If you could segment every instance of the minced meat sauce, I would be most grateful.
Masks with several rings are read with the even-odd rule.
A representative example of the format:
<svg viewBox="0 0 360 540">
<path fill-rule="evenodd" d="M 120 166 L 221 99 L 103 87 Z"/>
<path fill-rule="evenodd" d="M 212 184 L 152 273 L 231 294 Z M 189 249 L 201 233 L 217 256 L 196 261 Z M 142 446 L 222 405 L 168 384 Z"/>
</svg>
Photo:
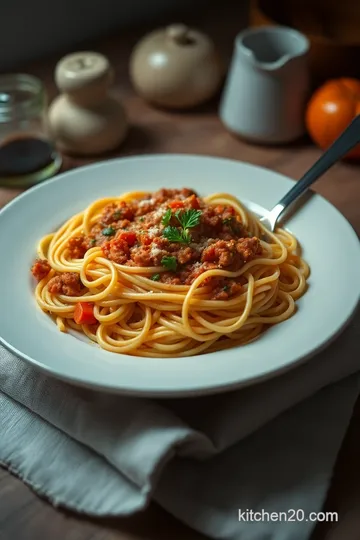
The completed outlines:
<svg viewBox="0 0 360 540">
<path fill-rule="evenodd" d="M 141 199 L 127 202 L 123 201 L 106 205 L 99 221 L 92 228 L 89 236 L 81 235 L 70 239 L 68 245 L 69 253 L 72 258 L 82 258 L 89 248 L 100 245 L 105 257 L 120 265 L 144 267 L 162 267 L 161 271 L 155 273 L 149 278 L 155 281 L 176 285 L 190 285 L 199 275 L 208 270 L 218 268 L 236 272 L 247 262 L 262 253 L 259 238 L 249 236 L 232 206 L 209 205 L 192 190 L 184 189 L 162 189 Z M 239 293 L 242 287 L 242 278 L 209 277 L 200 284 L 212 287 L 212 298 L 225 300 Z M 74 277 L 63 280 L 61 276 L 57 276 L 56 283 L 54 278 L 50 292 L 66 294 L 79 294 L 81 285 Z M 47 261 L 37 261 L 33 268 L 34 276 L 42 279 Z"/>
</svg>

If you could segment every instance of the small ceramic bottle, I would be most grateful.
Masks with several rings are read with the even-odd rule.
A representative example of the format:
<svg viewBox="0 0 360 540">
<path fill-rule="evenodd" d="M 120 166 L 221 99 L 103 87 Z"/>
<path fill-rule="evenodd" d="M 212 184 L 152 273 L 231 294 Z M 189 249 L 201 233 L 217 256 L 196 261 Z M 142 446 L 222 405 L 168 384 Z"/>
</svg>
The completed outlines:
<svg viewBox="0 0 360 540">
<path fill-rule="evenodd" d="M 55 72 L 55 81 L 61 93 L 54 101 L 49 109 L 48 121 L 50 130 L 58 148 L 66 153 L 78 155 L 95 155 L 114 149 L 124 140 L 127 130 L 127 122 L 123 107 L 120 102 L 109 94 L 109 89 L 113 76 L 112 69 L 107 58 L 100 54 L 93 52 L 78 52 L 66 56 L 57 64 Z"/>
<path fill-rule="evenodd" d="M 130 61 L 130 76 L 135 90 L 146 100 L 160 107 L 177 109 L 188 108 L 201 104 L 211 98 L 217 92 L 223 77 L 223 68 L 213 42 L 205 34 L 181 24 L 177 24 L 164 29 L 157 30 L 146 36 L 135 46 Z"/>
</svg>

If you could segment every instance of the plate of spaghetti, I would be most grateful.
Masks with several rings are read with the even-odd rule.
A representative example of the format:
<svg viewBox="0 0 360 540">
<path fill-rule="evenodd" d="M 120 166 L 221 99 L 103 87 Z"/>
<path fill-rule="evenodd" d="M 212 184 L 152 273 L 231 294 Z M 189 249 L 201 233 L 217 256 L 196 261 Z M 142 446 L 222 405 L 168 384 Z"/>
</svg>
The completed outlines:
<svg viewBox="0 0 360 540">
<path fill-rule="evenodd" d="M 309 358 L 339 333 L 354 313 L 360 294 L 359 280 L 360 252 L 358 238 L 344 217 L 324 199 L 316 194 L 281 228 L 272 233 L 265 229 L 256 215 L 257 208 L 270 208 L 291 186 L 291 180 L 269 171 L 239 162 L 205 157 L 168 155 L 119 159 L 75 170 L 36 187 L 17 198 L 0 212 L 0 239 L 3 252 L 7 254 L 0 267 L 0 295 L 4 307 L 0 312 L 0 341 L 17 355 L 55 376 L 83 385 L 137 395 L 160 396 L 189 395 L 223 391 L 274 376 Z"/>
</svg>

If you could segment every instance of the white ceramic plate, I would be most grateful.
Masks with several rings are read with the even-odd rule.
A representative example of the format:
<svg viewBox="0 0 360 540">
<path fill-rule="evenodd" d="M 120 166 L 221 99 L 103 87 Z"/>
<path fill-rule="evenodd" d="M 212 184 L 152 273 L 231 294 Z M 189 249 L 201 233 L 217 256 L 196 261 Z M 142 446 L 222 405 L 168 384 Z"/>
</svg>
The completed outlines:
<svg viewBox="0 0 360 540">
<path fill-rule="evenodd" d="M 68 334 L 60 333 L 51 319 L 38 308 L 33 297 L 34 284 L 30 274 L 30 267 L 35 256 L 36 245 L 43 235 L 58 228 L 64 221 L 97 198 L 116 195 L 129 190 L 155 190 L 161 187 L 193 187 L 202 195 L 220 191 L 232 193 L 243 201 L 252 201 L 269 210 L 294 183 L 288 178 L 267 170 L 239 162 L 206 157 L 170 155 L 120 159 L 78 169 L 61 175 L 26 192 L 3 209 L 0 214 L 0 243 L 1 253 L 0 276 L 0 341 L 12 351 L 35 366 L 53 375 L 79 384 L 132 395 L 177 396 L 224 391 L 273 376 L 308 358 L 326 344 L 341 331 L 355 310 L 360 294 L 360 244 L 355 232 L 341 214 L 320 196 L 313 196 L 286 225 L 303 245 L 305 258 L 311 265 L 310 288 L 298 304 L 298 312 L 289 320 L 273 327 L 258 340 L 248 345 L 217 353 L 177 359 L 160 359 L 140 358 L 110 353 Z"/>
</svg>

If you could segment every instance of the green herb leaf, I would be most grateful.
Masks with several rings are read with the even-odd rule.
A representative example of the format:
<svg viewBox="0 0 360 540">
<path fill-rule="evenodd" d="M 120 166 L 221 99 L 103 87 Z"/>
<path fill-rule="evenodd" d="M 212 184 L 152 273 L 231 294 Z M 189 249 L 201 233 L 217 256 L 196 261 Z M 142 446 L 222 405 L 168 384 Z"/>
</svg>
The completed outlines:
<svg viewBox="0 0 360 540">
<path fill-rule="evenodd" d="M 108 227 L 102 230 L 102 234 L 105 236 L 113 236 L 115 233 L 116 232 L 114 228 L 112 227 Z"/>
<path fill-rule="evenodd" d="M 190 232 L 188 230 L 184 230 L 181 232 L 182 240 L 183 238 L 183 243 L 187 243 L 187 244 L 191 243 L 192 239 Z"/>
<path fill-rule="evenodd" d="M 96 242 L 96 239 L 94 238 L 92 239 L 91 239 L 89 243 L 90 243 L 91 246 L 95 246 Z"/>
<path fill-rule="evenodd" d="M 178 228 L 170 226 L 169 226 L 164 229 L 163 234 L 170 242 L 182 242 L 182 237 L 181 232 Z"/>
<path fill-rule="evenodd" d="M 113 213 L 112 217 L 115 221 L 116 220 L 120 219 L 122 214 L 120 210 L 117 210 Z"/>
<path fill-rule="evenodd" d="M 234 218 L 231 217 L 223 219 L 223 224 L 228 225 L 232 223 L 233 219 Z"/>
<path fill-rule="evenodd" d="M 143 216 L 139 218 L 140 223 L 141 222 L 144 222 L 145 220 L 145 219 Z"/>
<path fill-rule="evenodd" d="M 168 226 L 164 229 L 163 234 L 170 242 L 173 242 L 189 244 L 192 239 L 191 235 L 188 229 L 194 227 L 199 224 L 202 212 L 198 210 L 191 209 L 184 212 L 180 210 L 176 211 L 175 215 L 182 227 L 182 230 L 180 230 L 176 227 Z M 168 224 L 171 218 L 172 214 L 170 208 L 163 217 L 162 224 Z"/>
<path fill-rule="evenodd" d="M 230 286 L 229 285 L 225 285 L 223 288 L 223 291 L 228 292 L 226 291 L 230 290 Z"/>
<path fill-rule="evenodd" d="M 161 261 L 162 266 L 163 266 L 169 270 L 175 272 L 177 268 L 177 262 L 176 257 L 172 256 L 166 256 L 168 257 L 163 257 Z"/>
<path fill-rule="evenodd" d="M 184 229 L 188 229 L 196 226 L 200 223 L 200 219 L 202 214 L 202 211 L 193 209 L 190 209 L 185 211 L 177 210 L 175 214 L 178 220 Z"/>
<path fill-rule="evenodd" d="M 180 230 L 175 227 L 169 226 L 164 229 L 163 234 L 170 242 L 181 243 L 185 243 L 187 244 L 191 242 L 191 237 L 190 233 L 186 230 Z"/>
<path fill-rule="evenodd" d="M 160 279 L 160 274 L 154 274 L 150 279 L 153 281 L 159 281 Z"/>
<path fill-rule="evenodd" d="M 172 216 L 172 212 L 170 208 L 166 211 L 166 212 L 162 218 L 161 223 L 166 226 L 168 226 Z"/>
</svg>

